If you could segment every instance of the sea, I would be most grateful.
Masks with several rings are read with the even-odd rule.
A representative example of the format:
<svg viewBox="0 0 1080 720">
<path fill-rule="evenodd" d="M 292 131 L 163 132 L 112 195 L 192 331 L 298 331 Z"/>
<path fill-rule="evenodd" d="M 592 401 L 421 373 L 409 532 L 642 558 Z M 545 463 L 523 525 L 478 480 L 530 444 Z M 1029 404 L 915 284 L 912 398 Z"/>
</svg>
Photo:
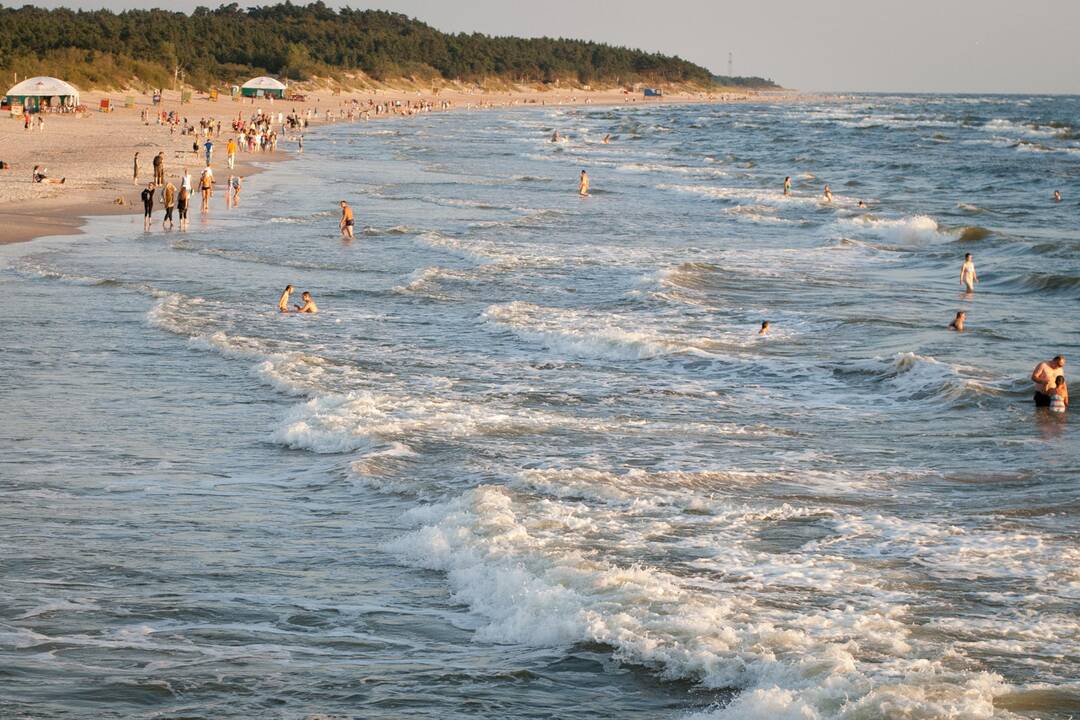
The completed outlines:
<svg viewBox="0 0 1080 720">
<path fill-rule="evenodd" d="M 1033 407 L 1031 370 L 1057 353 L 1080 365 L 1080 97 L 857 95 L 842 98 L 724 105 L 529 106 L 323 126 L 306 134 L 303 153 L 250 179 L 235 210 L 218 194 L 186 231 L 143 230 L 140 216 L 95 217 L 81 234 L 0 248 L 3 420 L 0 424 L 0 718 L 131 719 L 539 718 L 861 720 L 1080 717 L 1080 422 Z M 279 314 L 275 303 L 287 283 L 313 294 L 318 315 Z M 337 231 L 340 199 L 356 209 L 356 240 L 345 242 Z M 964 253 L 972 253 L 980 282 L 966 295 L 958 279 Z M 591 176 L 591 197 L 578 197 L 580 170 Z M 947 329 L 959 310 L 968 313 L 963 334 Z"/>
</svg>

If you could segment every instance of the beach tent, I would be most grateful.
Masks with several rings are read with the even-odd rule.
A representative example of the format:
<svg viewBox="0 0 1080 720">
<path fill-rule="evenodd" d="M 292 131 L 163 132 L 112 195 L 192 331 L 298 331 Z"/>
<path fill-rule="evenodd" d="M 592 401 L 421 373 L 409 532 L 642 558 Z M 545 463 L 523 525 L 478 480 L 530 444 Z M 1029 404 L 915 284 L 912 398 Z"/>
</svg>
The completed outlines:
<svg viewBox="0 0 1080 720">
<path fill-rule="evenodd" d="M 18 83 L 7 91 L 5 98 L 5 104 L 23 104 L 26 109 L 35 112 L 47 107 L 74 106 L 79 105 L 79 91 L 73 86 L 68 83 L 53 77 L 40 76 L 30 78 Z"/>
<path fill-rule="evenodd" d="M 283 98 L 286 88 L 286 86 L 277 80 L 267 76 L 261 76 L 252 79 L 245 83 L 241 88 L 241 94 L 245 97 L 268 97 Z"/>
</svg>

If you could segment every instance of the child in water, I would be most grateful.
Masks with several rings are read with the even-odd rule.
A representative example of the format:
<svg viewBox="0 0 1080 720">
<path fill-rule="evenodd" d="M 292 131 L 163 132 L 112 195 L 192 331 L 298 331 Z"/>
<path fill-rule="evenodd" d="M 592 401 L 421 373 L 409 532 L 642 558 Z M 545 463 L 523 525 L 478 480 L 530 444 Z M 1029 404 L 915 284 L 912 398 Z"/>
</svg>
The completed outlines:
<svg viewBox="0 0 1080 720">
<path fill-rule="evenodd" d="M 1055 385 L 1049 393 L 1050 397 L 1050 411 L 1056 413 L 1065 413 L 1069 403 L 1067 386 L 1064 376 L 1059 375 L 1056 379 Z"/>
</svg>

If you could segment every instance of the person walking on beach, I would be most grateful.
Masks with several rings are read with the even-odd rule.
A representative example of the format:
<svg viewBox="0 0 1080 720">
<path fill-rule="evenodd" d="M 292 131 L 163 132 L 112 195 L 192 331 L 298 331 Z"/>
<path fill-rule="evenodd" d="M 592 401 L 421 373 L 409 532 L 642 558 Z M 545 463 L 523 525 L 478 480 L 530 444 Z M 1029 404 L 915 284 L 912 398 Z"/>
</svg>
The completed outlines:
<svg viewBox="0 0 1080 720">
<path fill-rule="evenodd" d="M 590 182 L 586 170 L 582 169 L 579 184 L 579 196 L 584 197 L 589 197 L 589 192 Z"/>
<path fill-rule="evenodd" d="M 239 195 L 241 191 L 243 182 L 242 176 L 234 176 L 231 178 L 229 191 L 231 191 L 232 197 L 232 206 L 237 208 L 239 201 Z"/>
<path fill-rule="evenodd" d="M 227 144 L 227 156 L 228 166 L 230 170 L 234 169 L 235 163 L 235 159 L 238 148 L 235 138 L 230 138 Z"/>
<path fill-rule="evenodd" d="M 783 187 L 783 195 L 787 196 L 790 195 L 791 187 L 791 180 L 790 176 L 786 176 L 784 180 Z"/>
<path fill-rule="evenodd" d="M 160 186 L 164 184 L 164 152 L 159 152 L 154 158 L 153 162 L 154 176 L 154 184 Z"/>
<path fill-rule="evenodd" d="M 974 285 L 978 280 L 971 253 L 966 253 L 965 258 L 960 275 L 960 283 L 965 286 L 967 293 L 972 293 L 974 289 Z"/>
<path fill-rule="evenodd" d="M 343 238 L 354 239 L 354 215 L 352 209 L 344 199 L 339 203 L 342 210 L 342 215 L 339 222 L 339 227 Z"/>
<path fill-rule="evenodd" d="M 213 172 L 208 164 L 202 173 L 200 179 L 200 189 L 202 196 L 201 210 L 204 214 L 209 208 L 209 199 L 212 191 L 213 183 Z"/>
<path fill-rule="evenodd" d="M 208 167 L 211 164 L 214 145 L 213 141 L 209 137 L 203 145 L 205 152 L 206 163 Z"/>
<path fill-rule="evenodd" d="M 133 184 L 138 184 L 139 174 L 139 153 L 135 151 L 133 162 Z"/>
<path fill-rule="evenodd" d="M 186 167 L 183 169 L 183 173 L 181 177 L 181 188 L 187 190 L 190 196 L 193 190 L 192 177 L 188 169 Z"/>
<path fill-rule="evenodd" d="M 958 311 L 954 319 L 948 327 L 957 332 L 964 332 L 964 326 L 966 318 L 966 311 Z"/>
<path fill-rule="evenodd" d="M 190 202 L 190 189 L 181 186 L 177 198 L 177 207 L 179 219 L 179 230 L 186 230 L 188 225 L 188 213 Z"/>
<path fill-rule="evenodd" d="M 1057 379 L 1064 376 L 1065 357 L 1061 354 L 1048 361 L 1042 362 L 1035 368 L 1031 375 L 1031 380 L 1035 383 L 1034 401 L 1035 407 L 1050 407 L 1050 391 L 1057 387 Z"/>
<path fill-rule="evenodd" d="M 286 313 L 290 312 L 288 305 L 290 296 L 294 291 L 294 287 L 290 284 L 286 286 L 279 299 L 278 308 L 279 312 Z"/>
<path fill-rule="evenodd" d="M 318 313 L 318 308 L 312 298 L 311 293 L 305 290 L 302 294 L 303 306 L 299 305 L 294 305 L 298 313 L 314 314 Z"/>
<path fill-rule="evenodd" d="M 163 222 L 163 229 L 172 229 L 174 224 L 173 221 L 173 212 L 176 202 L 176 196 L 177 190 L 175 186 L 172 182 L 168 182 L 162 190 L 162 198 L 165 208 L 165 212 Z"/>
<path fill-rule="evenodd" d="M 150 231 L 154 202 L 154 196 L 155 184 L 150 182 L 140 195 L 144 206 L 144 231 Z"/>
</svg>

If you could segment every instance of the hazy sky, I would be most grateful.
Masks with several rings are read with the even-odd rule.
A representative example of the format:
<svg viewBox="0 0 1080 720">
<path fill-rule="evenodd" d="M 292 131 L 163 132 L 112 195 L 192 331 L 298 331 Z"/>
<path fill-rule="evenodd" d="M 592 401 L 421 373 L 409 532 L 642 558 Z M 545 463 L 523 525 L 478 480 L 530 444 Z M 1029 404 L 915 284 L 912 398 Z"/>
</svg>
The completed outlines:
<svg viewBox="0 0 1080 720">
<path fill-rule="evenodd" d="M 740 0 L 618 0 L 612 3 L 583 0 L 391 0 L 339 2 L 327 0 L 327 5 L 394 10 L 418 18 L 442 30 L 591 39 L 679 55 L 726 75 L 728 52 L 733 52 L 735 74 L 767 76 L 786 86 L 806 90 L 837 90 L 1080 93 L 1080 0 Z M 194 0 L 135 2 L 127 0 L 45 0 L 35 5 L 122 9 L 154 5 L 187 11 L 201 4 L 213 7 L 223 3 Z"/>
</svg>

